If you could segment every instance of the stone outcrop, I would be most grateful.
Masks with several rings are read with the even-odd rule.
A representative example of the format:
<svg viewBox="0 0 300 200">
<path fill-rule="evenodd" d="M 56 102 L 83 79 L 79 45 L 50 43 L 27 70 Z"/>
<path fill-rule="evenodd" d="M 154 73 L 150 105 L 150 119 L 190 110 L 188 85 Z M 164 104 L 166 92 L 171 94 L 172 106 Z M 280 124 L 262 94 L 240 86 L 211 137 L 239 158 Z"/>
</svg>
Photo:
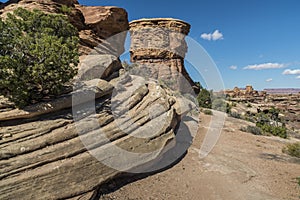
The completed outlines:
<svg viewBox="0 0 300 200">
<path fill-rule="evenodd" d="M 74 122 L 72 109 L 56 110 L 48 109 L 47 115 L 40 109 L 40 105 L 33 106 L 21 115 L 8 115 L 1 113 L 0 120 L 1 127 L 0 132 L 1 137 L 0 144 L 1 149 L 0 158 L 1 169 L 0 182 L 0 199 L 58 199 L 69 198 L 79 196 L 74 200 L 95 191 L 97 187 L 106 182 L 123 174 L 105 162 L 111 158 L 120 159 L 117 151 L 109 147 L 113 144 L 127 152 L 144 153 L 151 153 L 144 156 L 139 156 L 139 162 L 129 159 L 126 164 L 130 163 L 127 169 L 133 168 L 157 159 L 161 154 L 165 145 L 173 146 L 175 141 L 175 127 L 179 120 L 174 106 L 175 100 L 154 82 L 146 85 L 140 77 L 131 77 L 126 81 L 122 83 L 128 86 L 116 89 L 124 91 L 120 95 L 126 95 L 122 97 L 125 105 L 131 104 L 126 112 L 132 117 L 133 124 L 116 117 L 108 108 L 112 108 L 117 97 L 111 101 L 106 97 L 98 98 L 95 104 L 97 112 Z M 149 115 L 150 109 L 156 105 L 161 105 L 155 109 L 155 114 Z M 68 108 L 72 107 L 71 101 L 67 101 L 64 105 Z M 102 82 L 109 92 L 113 93 L 111 87 Z M 99 123 L 94 126 L 90 123 L 93 118 Z M 150 131 L 151 137 L 145 137 L 146 131 Z M 7 113 L 22 112 L 13 110 Z M 88 102 L 81 102 L 83 107 Z M 38 118 L 28 118 L 32 116 L 38 116 Z M 154 128 L 160 127 L 155 133 Z M 118 110 L 119 114 L 123 110 Z M 97 154 L 102 156 L 92 156 Z M 119 105 L 118 109 L 123 107 Z"/>
<path fill-rule="evenodd" d="M 121 8 L 113 7 L 105 6 L 107 7 L 85 6 L 77 5 L 76 8 L 81 11 L 84 17 L 85 21 L 86 28 L 80 31 L 81 44 L 82 46 L 80 51 L 84 54 L 88 54 L 92 49 L 97 48 L 98 53 L 105 54 L 112 54 L 118 57 L 124 52 L 124 44 L 126 36 L 126 32 L 129 28 L 127 12 Z M 114 36 L 111 40 L 110 38 Z"/>
<path fill-rule="evenodd" d="M 81 41 L 80 51 L 81 55 L 80 70 L 74 81 L 74 87 L 72 92 L 48 101 L 36 104 L 20 109 L 15 109 L 11 103 L 0 96 L 0 199 L 95 199 L 99 189 L 104 183 L 124 175 L 123 171 L 138 173 L 159 170 L 173 163 L 183 155 L 191 143 L 191 137 L 188 129 L 180 126 L 182 117 L 195 107 L 193 103 L 177 95 L 157 82 L 148 80 L 141 76 L 130 75 L 122 70 L 118 56 L 123 52 L 125 36 L 119 33 L 128 29 L 127 13 L 123 9 L 112 7 L 85 7 L 78 5 L 77 1 L 43 0 L 34 1 L 24 0 L 7 2 L 1 11 L 1 17 L 19 7 L 33 9 L 37 8 L 45 12 L 58 13 L 62 3 L 71 7 L 71 11 L 68 15 L 71 22 L 78 28 Z M 185 53 L 186 47 L 182 37 L 170 46 L 178 53 L 166 55 L 166 64 L 172 72 L 167 75 L 184 71 L 183 60 L 179 55 Z M 164 26 L 181 33 L 187 34 L 189 27 L 185 22 L 166 20 Z M 163 64 L 163 56 L 157 60 L 154 56 L 153 59 Z M 119 35 L 112 40 L 108 39 L 115 34 Z M 183 134 L 178 134 L 177 130 L 181 130 Z"/>
<path fill-rule="evenodd" d="M 78 29 L 80 41 L 79 51 L 80 55 L 80 62 L 82 63 L 85 59 L 85 56 L 89 54 L 95 54 L 95 48 L 97 54 L 106 55 L 110 56 L 115 55 L 114 64 L 114 71 L 123 68 L 118 57 L 124 52 L 124 44 L 126 36 L 126 32 L 129 28 L 127 12 L 124 9 L 110 6 L 85 6 L 79 5 L 77 0 L 39 0 L 35 1 L 27 0 L 12 0 L 0 6 L 1 12 L 0 10 L 1 17 L 5 17 L 7 13 L 12 11 L 19 7 L 22 7 L 30 10 L 37 9 L 47 13 L 58 13 L 66 15 L 71 23 Z M 67 13 L 62 13 L 61 10 L 62 5 L 67 5 L 71 11 Z M 109 79 L 109 77 L 97 77 L 100 78 L 104 78 Z M 80 63 L 79 70 L 81 67 Z"/>
<path fill-rule="evenodd" d="M 148 71 L 151 78 L 164 81 L 168 86 L 183 92 L 195 84 L 194 83 L 186 71 L 184 64 L 184 60 L 187 49 L 187 45 L 185 39 L 186 35 L 189 33 L 190 25 L 184 21 L 168 18 L 154 18 L 152 19 L 141 19 L 130 22 L 131 44 L 130 52 L 131 62 L 138 64 L 140 69 Z"/>
<path fill-rule="evenodd" d="M 10 12 L 14 10 L 18 7 L 21 7 L 32 10 L 35 9 L 42 10 L 43 12 L 52 13 L 59 13 L 59 7 L 60 9 L 61 5 L 65 5 L 70 7 L 74 7 L 75 4 L 78 4 L 77 0 L 34 0 L 36 1 L 28 0 L 9 0 L 9 1 L 1 5 L 0 4 L 1 12 L 0 10 L 1 15 L 3 13 Z"/>
<path fill-rule="evenodd" d="M 224 94 L 232 98 L 234 98 L 246 100 L 254 100 L 254 98 L 263 98 L 267 95 L 266 94 L 265 92 L 258 92 L 256 89 L 255 91 L 251 85 L 247 85 L 245 88 L 241 88 L 235 87 L 234 89 L 230 90 L 226 90 L 225 89 Z"/>
</svg>

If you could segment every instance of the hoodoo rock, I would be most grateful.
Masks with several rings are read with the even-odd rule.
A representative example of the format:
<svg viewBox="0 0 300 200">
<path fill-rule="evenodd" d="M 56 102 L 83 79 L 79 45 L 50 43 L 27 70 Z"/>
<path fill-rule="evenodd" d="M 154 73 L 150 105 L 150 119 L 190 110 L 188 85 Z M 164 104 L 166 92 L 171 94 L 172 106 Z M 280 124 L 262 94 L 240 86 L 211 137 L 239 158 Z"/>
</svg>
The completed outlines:
<svg viewBox="0 0 300 200">
<path fill-rule="evenodd" d="M 138 64 L 142 69 L 145 68 L 150 72 L 150 77 L 163 82 L 173 89 L 176 89 L 182 92 L 187 92 L 188 88 L 194 87 L 194 83 L 188 74 L 184 66 L 184 60 L 187 49 L 187 44 L 185 40 L 186 35 L 189 33 L 190 27 L 188 23 L 177 19 L 167 18 L 151 18 L 149 19 L 141 19 L 130 22 L 131 44 L 130 52 L 131 62 Z"/>
</svg>

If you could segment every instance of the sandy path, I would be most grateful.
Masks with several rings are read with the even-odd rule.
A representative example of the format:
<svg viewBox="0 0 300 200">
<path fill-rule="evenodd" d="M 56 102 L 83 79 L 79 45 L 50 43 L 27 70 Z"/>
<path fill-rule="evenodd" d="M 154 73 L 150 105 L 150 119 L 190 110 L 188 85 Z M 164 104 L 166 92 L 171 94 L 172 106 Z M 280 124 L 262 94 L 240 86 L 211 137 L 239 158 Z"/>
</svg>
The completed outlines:
<svg viewBox="0 0 300 200">
<path fill-rule="evenodd" d="M 282 147 L 291 140 L 285 140 L 275 137 L 271 137 L 257 136 L 239 131 L 240 126 L 250 124 L 244 121 L 232 118 L 226 118 L 226 122 L 219 140 L 217 144 L 211 153 L 203 159 L 199 159 L 199 149 L 202 143 L 210 121 L 210 116 L 201 115 L 201 119 L 199 131 L 194 141 L 187 154 L 178 164 L 167 170 L 144 178 L 131 183 L 127 184 L 114 192 L 104 195 L 99 199 L 108 200 L 112 199 L 121 200 L 161 200 L 165 199 L 180 200 L 244 200 L 292 200 L 300 199 L 300 188 L 297 183 L 295 178 L 300 176 L 300 160 L 289 157 L 281 152 Z"/>
</svg>

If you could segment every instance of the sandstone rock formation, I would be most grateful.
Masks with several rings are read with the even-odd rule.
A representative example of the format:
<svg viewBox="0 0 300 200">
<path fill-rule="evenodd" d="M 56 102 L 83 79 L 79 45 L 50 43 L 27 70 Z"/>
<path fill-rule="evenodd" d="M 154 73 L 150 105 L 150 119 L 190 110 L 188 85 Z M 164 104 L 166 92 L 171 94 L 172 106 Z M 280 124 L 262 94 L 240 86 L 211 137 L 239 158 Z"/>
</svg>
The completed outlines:
<svg viewBox="0 0 300 200">
<path fill-rule="evenodd" d="M 245 88 L 241 88 L 235 87 L 234 89 L 230 90 L 226 90 L 225 89 L 224 94 L 232 98 L 232 100 L 237 100 L 252 101 L 256 98 L 263 99 L 266 95 L 266 93 L 264 92 L 258 92 L 256 89 L 255 91 L 251 85 L 247 85 Z"/>
<path fill-rule="evenodd" d="M 57 13 L 62 3 L 71 7 L 70 21 L 78 28 L 81 41 L 80 51 L 81 55 L 80 71 L 74 82 L 74 91 L 52 100 L 29 106 L 21 110 L 15 109 L 11 103 L 1 97 L 0 102 L 0 199 L 93 199 L 97 194 L 98 189 L 109 180 L 119 177 L 125 172 L 145 172 L 158 170 L 176 161 L 187 149 L 192 139 L 187 128 L 181 127 L 181 118 L 193 108 L 193 103 L 178 96 L 174 96 L 173 92 L 154 81 L 147 80 L 143 77 L 131 75 L 123 72 L 119 75 L 120 63 L 118 56 L 123 52 L 125 35 L 119 34 L 116 41 L 108 38 L 128 28 L 127 13 L 123 9 L 112 7 L 85 7 L 78 5 L 76 0 L 65 1 L 51 0 L 38 1 L 20 0 L 7 2 L 1 11 L 1 17 L 21 6 L 30 9 L 36 8 L 46 12 Z M 183 59 L 175 54 L 166 57 L 172 70 L 185 71 L 182 63 Z M 169 21 L 167 26 L 187 34 L 189 26 L 182 22 L 175 22 Z M 186 47 L 182 48 L 182 37 L 171 47 L 182 53 L 186 51 Z M 179 129 L 184 134 L 177 134 Z M 159 57 L 162 65 L 163 57 Z"/>
<path fill-rule="evenodd" d="M 129 27 L 127 13 L 124 9 L 115 7 L 97 7 L 76 5 L 76 8 L 81 11 L 84 17 L 85 21 L 86 28 L 80 31 L 81 44 L 82 44 L 81 50 L 83 54 L 88 54 L 93 48 L 97 47 L 98 53 L 105 54 L 111 54 L 117 56 L 117 57 L 123 53 L 124 49 L 124 43 L 127 31 Z M 108 39 L 113 36 L 115 36 L 114 40 Z M 100 47 L 97 46 L 101 45 Z"/>
<path fill-rule="evenodd" d="M 122 68 L 121 62 L 118 57 L 124 52 L 124 43 L 127 31 L 129 26 L 127 13 L 124 9 L 115 7 L 106 6 L 102 7 L 84 6 L 78 4 L 77 0 L 39 0 L 35 1 L 27 0 L 11 0 L 1 6 L 0 15 L 1 17 L 5 17 L 7 13 L 12 11 L 19 7 L 22 7 L 30 10 L 37 9 L 49 13 L 58 13 L 66 15 L 70 21 L 79 31 L 80 43 L 79 50 L 81 63 L 85 60 L 85 56 L 89 54 L 95 54 L 95 49 L 97 54 L 106 55 L 110 56 L 114 54 L 114 66 L 113 70 L 118 70 Z M 62 5 L 67 5 L 71 11 L 67 13 L 62 13 L 61 10 Z M 109 79 L 109 77 L 99 77 L 97 78 L 104 78 Z M 111 73 L 106 73 L 107 76 L 111 75 Z M 82 67 L 79 64 L 79 69 Z"/>
<path fill-rule="evenodd" d="M 189 33 L 190 25 L 184 21 L 168 18 L 154 18 L 152 19 L 141 19 L 130 22 L 131 44 L 130 52 L 131 54 L 131 62 L 138 64 L 140 69 L 148 70 L 148 75 L 152 78 L 165 82 L 168 86 L 180 91 L 182 92 L 195 85 L 194 83 L 188 74 L 184 66 L 184 60 L 187 49 L 187 45 L 185 39 L 186 35 Z"/>
<path fill-rule="evenodd" d="M 174 107 L 175 101 L 161 88 L 154 83 L 144 84 L 141 78 L 132 77 L 125 83 L 131 83 L 122 88 L 122 92 L 117 95 L 126 95 L 124 104 L 130 106 L 126 113 L 131 116 L 134 124 L 116 117 L 109 108 L 116 104 L 103 95 L 114 92 L 111 86 L 103 81 L 99 86 L 101 98 L 97 99 L 95 105 L 97 112 L 74 122 L 71 101 L 65 101 L 64 108 L 70 108 L 58 110 L 44 106 L 46 113 L 40 109 L 41 105 L 32 106 L 30 110 L 20 111 L 14 110 L 2 114 L 0 120 L 1 125 L 0 134 L 2 138 L 0 142 L 1 149 L 0 160 L 1 168 L 0 185 L 0 199 L 60 199 L 86 195 L 105 182 L 119 176 L 121 172 L 109 164 L 117 161 L 113 159 L 108 163 L 111 158 L 120 159 L 119 152 L 109 147 L 113 144 L 126 152 L 133 152 L 142 154 L 137 161 L 128 159 L 126 163 L 122 163 L 116 166 L 129 169 L 140 166 L 158 158 L 163 151 L 165 146 L 173 146 L 175 137 L 175 128 L 179 120 Z M 160 105 L 152 115 L 148 114 L 156 105 Z M 82 102 L 81 107 L 85 107 L 89 102 Z M 96 125 L 91 123 L 92 118 L 97 121 Z M 151 137 L 146 137 L 146 131 L 150 132 Z M 151 153 L 144 157 L 142 153 Z M 154 131 L 155 127 L 159 127 L 158 131 Z M 118 110 L 119 114 L 123 110 Z M 130 92 L 127 90 L 135 90 Z"/>
</svg>

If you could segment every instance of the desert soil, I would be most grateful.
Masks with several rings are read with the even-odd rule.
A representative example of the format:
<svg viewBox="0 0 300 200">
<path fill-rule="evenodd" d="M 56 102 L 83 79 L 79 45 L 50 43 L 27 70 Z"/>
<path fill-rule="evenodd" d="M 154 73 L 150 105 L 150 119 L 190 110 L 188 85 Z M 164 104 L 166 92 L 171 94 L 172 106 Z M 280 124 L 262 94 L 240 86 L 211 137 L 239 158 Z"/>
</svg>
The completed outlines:
<svg viewBox="0 0 300 200">
<path fill-rule="evenodd" d="M 211 116 L 201 114 L 200 119 L 200 126 L 192 144 L 184 158 L 178 163 L 169 169 L 131 182 L 120 187 L 114 189 L 108 194 L 101 195 L 100 199 L 107 200 L 162 200 L 166 199 L 179 200 L 268 200 L 292 200 L 300 199 L 300 187 L 297 182 L 296 177 L 300 177 L 300 159 L 293 158 L 282 153 L 282 148 L 288 143 L 295 142 L 295 138 L 287 140 L 275 137 L 256 136 L 239 130 L 241 126 L 245 126 L 252 123 L 233 118 L 227 117 L 225 123 L 221 136 L 217 144 L 211 153 L 203 159 L 199 159 L 199 149 L 207 131 Z M 115 183 L 111 183 L 113 188 Z"/>
</svg>

